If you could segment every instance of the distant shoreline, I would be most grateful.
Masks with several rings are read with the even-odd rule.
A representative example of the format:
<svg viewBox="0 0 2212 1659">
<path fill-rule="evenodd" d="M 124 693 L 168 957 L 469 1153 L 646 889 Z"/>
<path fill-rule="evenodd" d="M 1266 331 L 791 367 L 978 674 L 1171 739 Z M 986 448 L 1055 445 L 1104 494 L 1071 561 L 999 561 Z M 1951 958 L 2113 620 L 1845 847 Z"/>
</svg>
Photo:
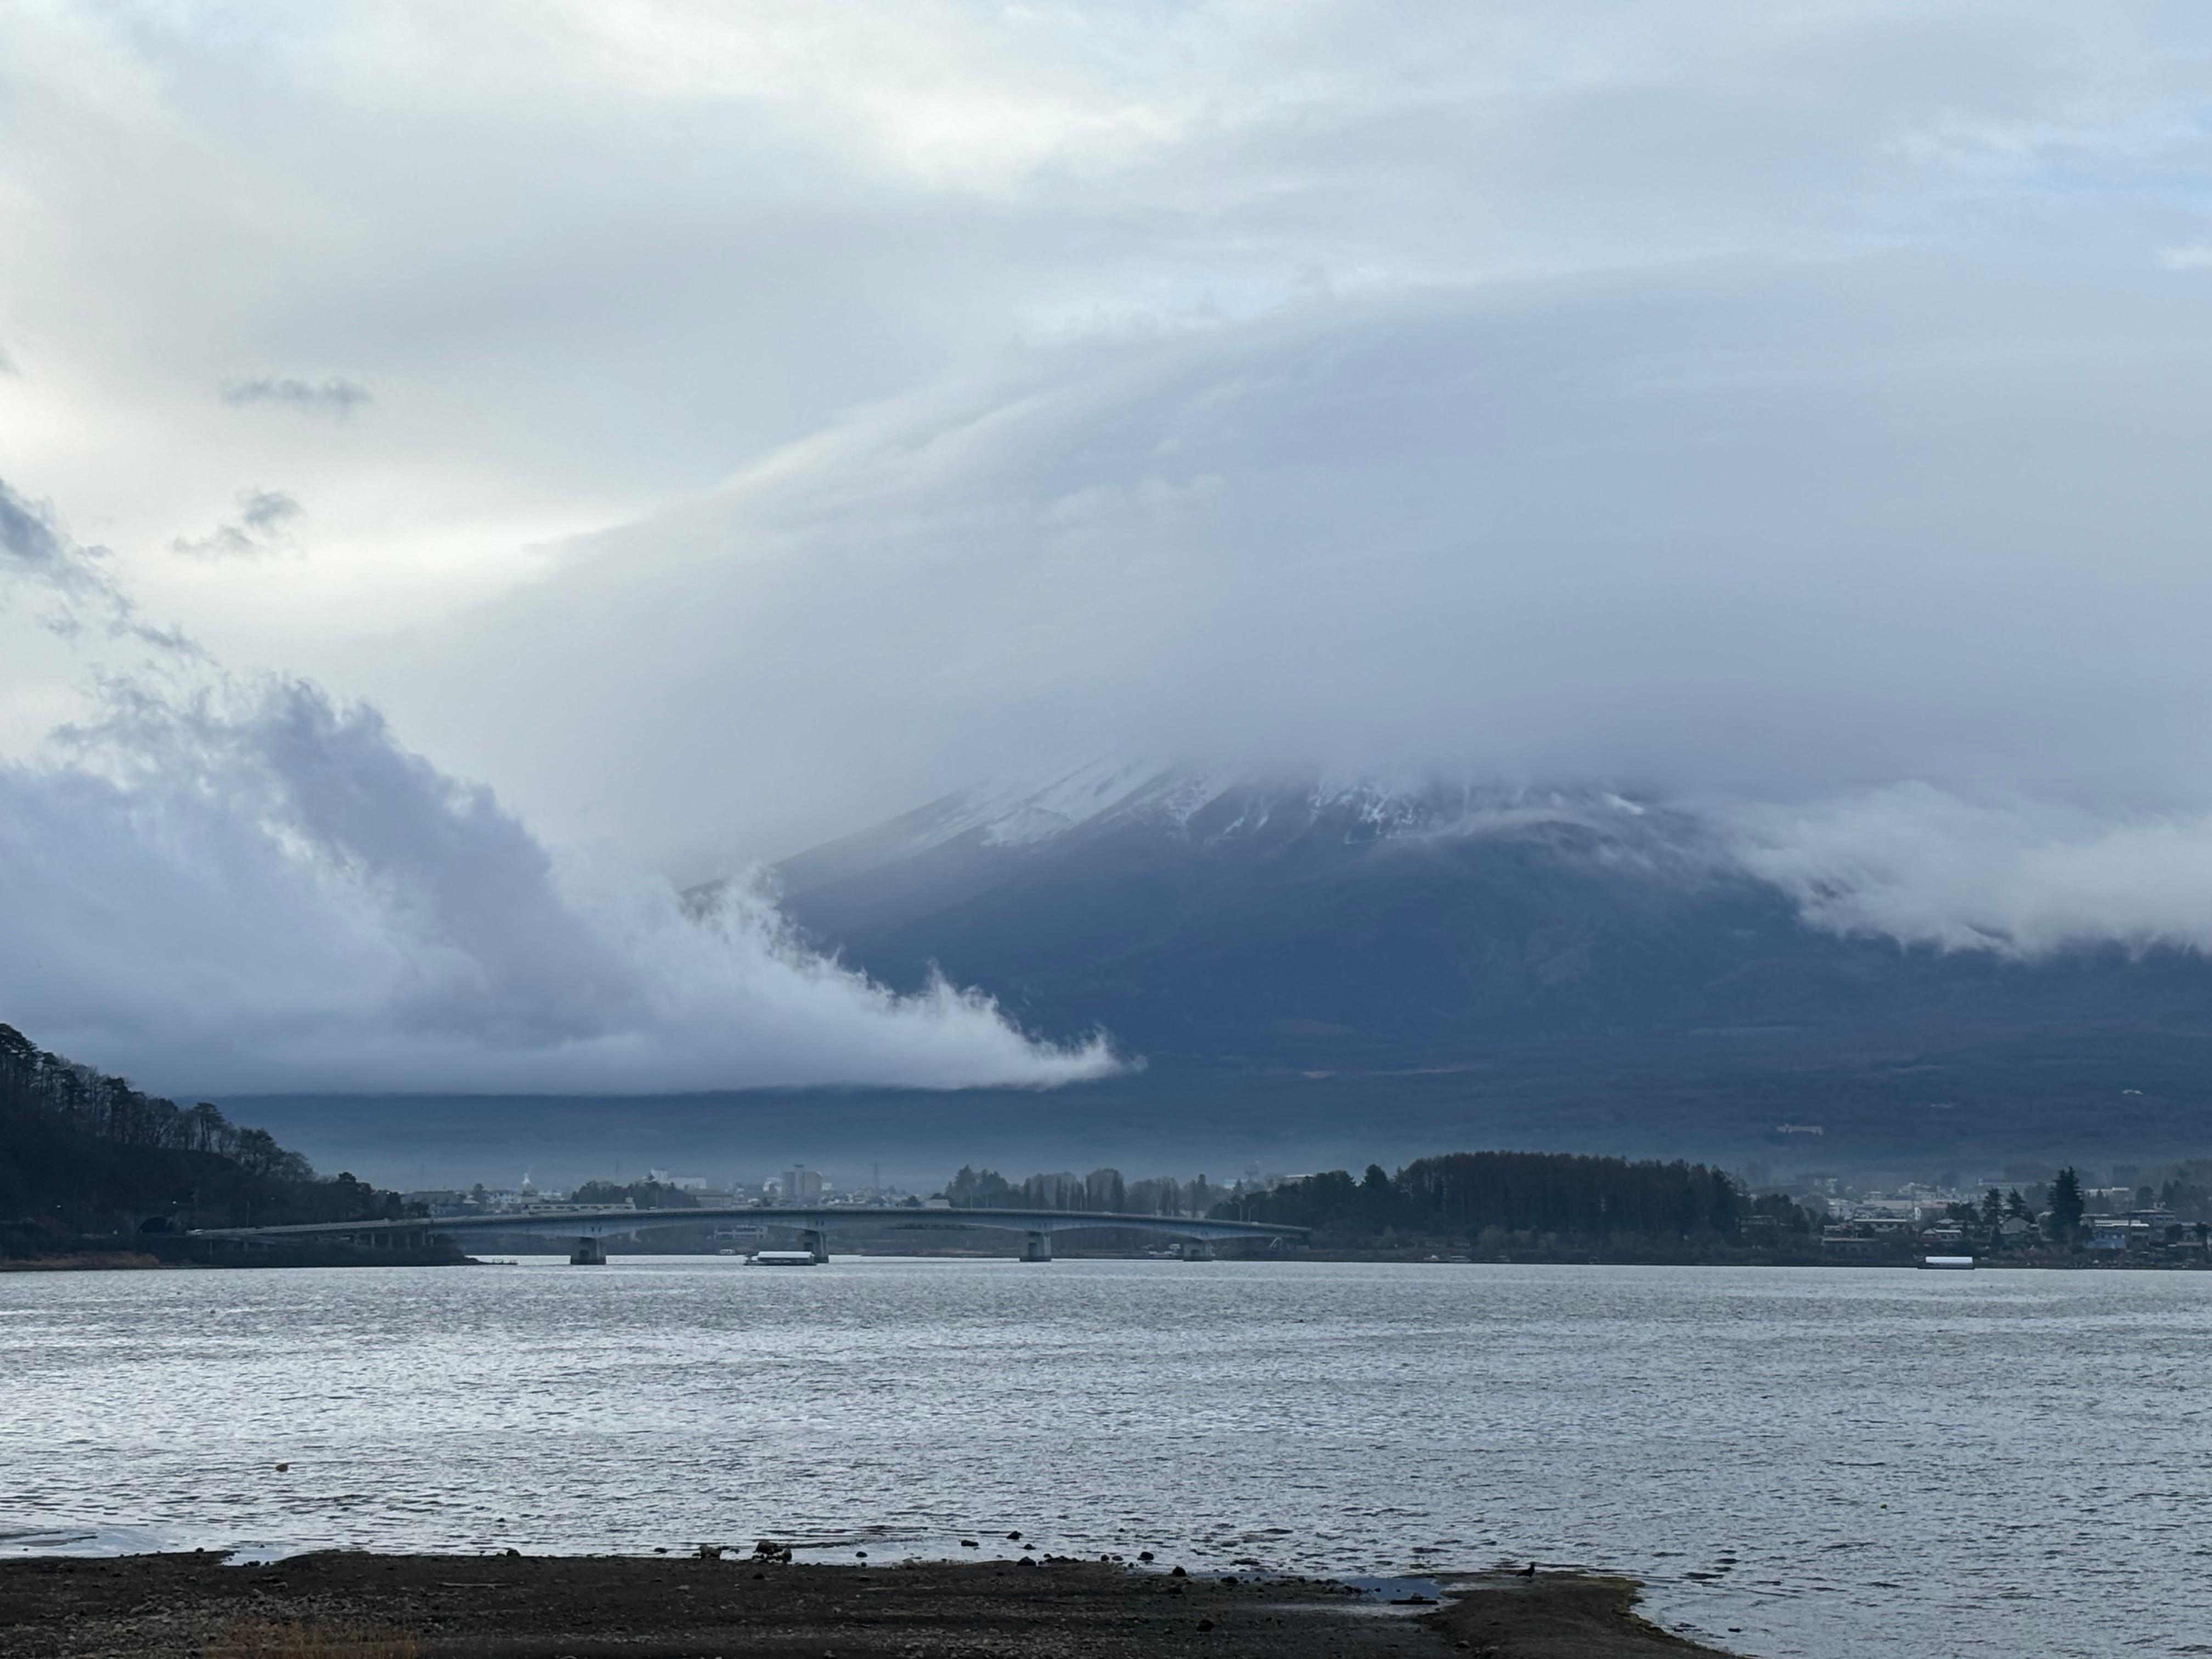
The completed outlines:
<svg viewBox="0 0 2212 1659">
<path fill-rule="evenodd" d="M 214 1259 L 164 1259 L 140 1250 L 82 1250 L 49 1256 L 0 1258 L 0 1273 L 303 1267 L 465 1267 L 494 1265 L 474 1257 L 439 1255 L 412 1258 L 387 1252 L 304 1255 L 225 1256 Z M 1472 1266 L 1669 1267 L 1876 1271 L 1920 1270 L 1919 1260 L 1817 1259 L 1666 1260 L 1557 1255 L 1436 1260 L 1400 1254 L 1309 1251 L 1286 1255 L 1223 1256 L 1226 1261 L 1389 1265 L 1445 1268 Z M 1976 1257 L 1973 1271 L 2136 1271 L 2198 1273 L 2212 1270 L 2212 1261 L 2102 1260 L 2078 1255 L 2064 1258 Z M 982 1261 L 1015 1260 L 1001 1253 L 845 1251 L 832 1252 L 842 1258 Z M 698 1252 L 609 1251 L 611 1260 L 640 1259 L 713 1261 L 729 1259 Z M 1132 1261 L 1149 1258 L 1113 1255 L 1088 1255 L 1063 1248 L 1061 1261 Z"/>
</svg>

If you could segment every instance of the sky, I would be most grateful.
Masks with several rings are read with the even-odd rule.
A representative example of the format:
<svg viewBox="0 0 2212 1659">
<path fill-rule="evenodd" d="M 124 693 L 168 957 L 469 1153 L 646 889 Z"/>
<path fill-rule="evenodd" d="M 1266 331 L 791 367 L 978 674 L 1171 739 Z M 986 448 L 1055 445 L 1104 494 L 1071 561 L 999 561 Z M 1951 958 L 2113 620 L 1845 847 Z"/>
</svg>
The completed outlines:
<svg viewBox="0 0 2212 1659">
<path fill-rule="evenodd" d="M 1453 772 L 1620 788 L 1698 806 L 1824 926 L 2023 953 L 2097 939 L 2212 944 L 2211 606 L 2212 16 L 2191 4 L 1894 3 L 897 3 L 33 4 L 0 13 L 0 471 L 17 525 L 0 600 L 0 729 L 18 893 L 143 889 L 144 903 L 46 909 L 45 929 L 143 957 L 157 981 L 234 982 L 198 1023 L 251 1018 L 266 1039 L 191 1048 L 209 1079 L 426 1085 L 441 1070 L 535 1086 L 573 1057 L 654 1080 L 1053 1081 L 1104 1060 L 1037 1050 L 972 998 L 903 1008 L 798 951 L 757 893 L 726 947 L 730 986 L 672 1011 L 665 916 L 630 929 L 622 900 L 772 859 L 995 773 L 1133 750 L 1218 764 Z M 442 859 L 479 831 L 564 940 L 560 987 L 526 984 L 529 949 L 472 934 Z M 34 1007 L 83 1048 L 167 1064 L 195 1020 L 160 983 L 107 1012 L 90 974 Z M 412 834 L 363 854 L 362 821 L 316 816 L 289 733 L 416 788 Z M 331 959 L 332 1003 L 271 1015 L 248 951 L 311 913 L 382 963 Z M 815 1042 L 712 1036 L 783 1029 L 757 988 L 764 963 L 832 993 Z M 485 998 L 441 1036 L 414 1001 L 446 951 Z M 185 945 L 198 902 L 256 921 L 230 945 Z M 598 1028 L 572 1012 L 601 983 L 635 1012 Z M 11 1007 L 55 981 L 18 950 Z M 208 894 L 195 833 L 231 848 Z M 886 1046 L 846 1060 L 845 1019 Z"/>
</svg>

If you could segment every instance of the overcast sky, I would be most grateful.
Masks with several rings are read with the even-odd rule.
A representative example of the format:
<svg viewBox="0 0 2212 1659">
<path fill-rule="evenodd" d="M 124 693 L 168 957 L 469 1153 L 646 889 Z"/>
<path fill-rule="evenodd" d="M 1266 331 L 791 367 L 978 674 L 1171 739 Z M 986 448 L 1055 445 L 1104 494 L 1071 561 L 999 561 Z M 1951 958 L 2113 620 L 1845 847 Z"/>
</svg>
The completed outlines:
<svg viewBox="0 0 2212 1659">
<path fill-rule="evenodd" d="M 0 478 L 153 629 L 179 629 L 234 687 L 269 672 L 447 778 L 483 782 L 533 846 L 689 878 L 792 850 L 999 769 L 1113 750 L 1601 783 L 1704 803 L 1825 921 L 1953 942 L 2211 936 L 2212 483 L 2212 15 L 2196 3 L 766 3 L 192 4 L 11 5 L 0 23 Z M 56 634 L 52 583 L 0 613 L 0 748 L 46 780 L 90 763 L 46 735 L 94 708 L 87 687 L 162 651 L 111 628 Z"/>
</svg>

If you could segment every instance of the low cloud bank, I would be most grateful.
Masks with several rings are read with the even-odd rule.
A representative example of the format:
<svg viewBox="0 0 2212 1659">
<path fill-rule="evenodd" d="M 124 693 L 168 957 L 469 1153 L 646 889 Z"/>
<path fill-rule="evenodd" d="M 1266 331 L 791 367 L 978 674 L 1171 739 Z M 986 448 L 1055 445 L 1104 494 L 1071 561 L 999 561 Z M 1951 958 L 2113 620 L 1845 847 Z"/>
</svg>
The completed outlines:
<svg viewBox="0 0 2212 1659">
<path fill-rule="evenodd" d="M 2027 959 L 2072 947 L 2116 944 L 2136 951 L 2162 946 L 2212 951 L 2212 812 L 2171 812 L 2118 818 L 2075 807 L 2028 801 L 1978 802 L 1917 783 L 1807 806 L 1729 808 L 1735 852 L 1748 869 L 1792 894 L 1808 921 L 1832 930 L 1948 949 L 1979 949 Z"/>
<path fill-rule="evenodd" d="M 87 556 L 15 498 L 0 498 L 0 570 L 60 601 L 57 626 L 88 612 L 92 635 L 141 651 L 143 660 L 107 668 L 96 718 L 63 731 L 45 758 L 0 765 L 0 1009 L 44 1042 L 156 1087 L 215 1091 L 443 1089 L 622 1093 L 830 1083 L 933 1087 L 1055 1085 L 1104 1073 L 1117 1064 L 1103 1038 L 1073 1049 L 1030 1042 L 985 998 L 942 984 L 903 998 L 805 948 L 761 892 L 738 886 L 703 917 L 690 915 L 666 882 L 612 861 L 549 848 L 484 788 L 455 781 L 401 746 L 375 709 L 337 707 L 313 685 L 289 679 L 242 684 L 129 623 L 129 606 Z"/>
</svg>

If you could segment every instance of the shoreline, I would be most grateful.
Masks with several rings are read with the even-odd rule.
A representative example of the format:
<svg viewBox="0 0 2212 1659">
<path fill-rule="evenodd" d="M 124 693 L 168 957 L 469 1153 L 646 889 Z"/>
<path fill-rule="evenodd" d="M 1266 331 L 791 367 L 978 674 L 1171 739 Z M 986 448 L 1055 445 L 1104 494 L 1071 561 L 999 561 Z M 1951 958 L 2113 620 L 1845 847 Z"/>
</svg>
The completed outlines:
<svg viewBox="0 0 2212 1659">
<path fill-rule="evenodd" d="M 270 1251 L 266 1256 L 159 1257 L 140 1249 L 82 1250 L 44 1256 L 0 1257 L 0 1274 L 75 1272 L 201 1271 L 307 1267 L 476 1267 L 504 1265 L 497 1253 L 489 1260 L 436 1252 L 316 1253 Z M 1576 1256 L 1474 1257 L 1455 1261 L 1413 1256 L 1308 1251 L 1293 1255 L 1218 1258 L 1225 1261 L 1427 1267 L 1589 1267 L 1793 1269 L 1871 1271 L 1923 1270 L 1917 1259 L 1773 1259 L 1677 1261 Z M 2212 1269 L 2212 1261 L 2099 1259 L 2079 1255 L 2035 1260 L 2016 1256 L 1976 1258 L 1972 1271 L 2203 1272 Z M 1018 1258 L 1000 1254 L 844 1251 L 832 1253 L 838 1258 L 855 1260 L 1016 1261 Z M 610 1250 L 607 1260 L 699 1261 L 728 1260 L 716 1253 Z M 1067 1249 L 1059 1259 L 1070 1262 L 1147 1260 L 1135 1256 L 1091 1255 Z"/>
<path fill-rule="evenodd" d="M 328 1659 L 674 1659 L 727 1654 L 831 1654 L 837 1659 L 979 1659 L 1041 1654 L 1079 1659 L 1687 1659 L 1728 1656 L 1656 1628 L 1634 1612 L 1641 1588 L 1632 1579 L 1572 1571 L 1444 1573 L 1435 1577 L 1442 1596 L 1387 1600 L 1337 1579 L 1185 1574 L 1177 1567 L 1056 1558 L 908 1563 L 882 1566 L 793 1563 L 787 1553 L 648 1557 L 311 1553 L 263 1564 L 227 1565 L 224 1556 L 201 1552 L 121 1557 L 40 1556 L 0 1559 L 0 1648 L 15 1659 L 256 1659 L 308 1651 Z"/>
</svg>

